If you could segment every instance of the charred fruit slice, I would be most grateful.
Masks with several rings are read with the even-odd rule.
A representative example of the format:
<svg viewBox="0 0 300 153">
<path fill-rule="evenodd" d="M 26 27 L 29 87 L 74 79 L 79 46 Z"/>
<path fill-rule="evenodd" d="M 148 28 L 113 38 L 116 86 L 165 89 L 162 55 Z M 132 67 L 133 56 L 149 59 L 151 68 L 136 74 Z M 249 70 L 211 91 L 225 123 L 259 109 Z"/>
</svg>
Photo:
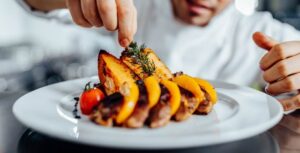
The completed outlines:
<svg viewBox="0 0 300 153">
<path fill-rule="evenodd" d="M 204 95 L 204 94 L 199 87 L 199 86 L 195 80 L 191 77 L 187 75 L 183 74 L 179 74 L 181 75 L 175 75 L 173 81 L 177 83 L 180 88 L 181 96 L 181 102 L 180 106 L 178 110 L 174 116 L 174 118 L 176 121 L 180 121 L 185 120 L 193 114 L 197 109 L 199 105 L 203 100 L 205 98 Z"/>
<path fill-rule="evenodd" d="M 99 53 L 98 58 L 98 75 L 101 83 L 103 83 L 105 90 L 107 95 L 109 95 L 120 90 L 120 86 L 126 82 L 130 83 L 135 82 L 135 74 L 123 63 L 114 56 L 103 50 L 102 49 Z"/>
<path fill-rule="evenodd" d="M 178 109 L 180 105 L 180 102 L 181 96 L 179 88 L 177 84 L 171 81 L 167 80 L 163 80 L 162 79 L 161 84 L 167 88 L 170 94 L 170 98 L 169 101 L 171 108 L 170 114 L 173 115 L 175 114 Z"/>
<path fill-rule="evenodd" d="M 117 92 L 105 97 L 98 107 L 95 108 L 94 112 L 90 115 L 90 119 L 96 123 L 105 126 L 113 126 L 113 123 L 116 123 L 116 125 L 120 125 L 125 122 L 128 117 L 132 114 L 137 103 L 139 95 L 139 91 L 138 87 L 134 82 L 129 83 L 125 82 L 121 87 L 120 92 Z"/>
<path fill-rule="evenodd" d="M 116 122 L 117 124 L 121 124 L 131 115 L 134 110 L 135 107 L 138 100 L 139 95 L 139 91 L 138 86 L 134 83 L 136 82 L 125 82 L 122 86 L 120 91 L 123 96 L 124 96 L 124 100 L 119 113 L 118 114 L 116 118 Z"/>
<path fill-rule="evenodd" d="M 218 99 L 216 90 L 214 88 L 212 84 L 205 80 L 198 78 L 194 78 L 194 79 L 201 88 L 203 90 L 207 93 L 210 99 L 209 100 L 214 104 L 216 103 Z"/>
<path fill-rule="evenodd" d="M 149 106 L 148 97 L 147 90 L 143 81 L 141 80 L 139 80 L 135 82 L 138 86 L 139 90 L 139 97 L 136 105 L 133 112 L 127 120 L 123 125 L 130 128 L 139 128 L 143 126 L 145 122 L 149 115 L 150 108 Z"/>
<path fill-rule="evenodd" d="M 175 82 L 181 87 L 190 92 L 201 102 L 202 101 L 205 99 L 204 94 L 199 87 L 198 83 L 191 77 L 185 74 L 181 74 L 183 75 L 176 76 L 173 80 Z"/>
<path fill-rule="evenodd" d="M 213 107 L 213 106 L 217 101 L 217 94 L 215 90 L 211 84 L 207 81 L 202 79 L 196 78 L 193 79 L 198 83 L 198 84 L 200 88 L 205 94 L 205 100 L 202 101 L 202 102 L 197 109 L 196 113 L 199 114 L 205 115 L 212 111 Z"/>
<path fill-rule="evenodd" d="M 151 76 L 144 79 L 144 83 L 147 90 L 148 98 L 149 107 L 151 108 L 155 105 L 156 105 L 159 100 L 161 94 L 161 90 L 158 80 L 153 76 Z"/>
<path fill-rule="evenodd" d="M 124 124 L 126 127 L 133 128 L 139 128 L 143 126 L 145 122 L 149 115 L 150 109 L 154 106 L 160 101 L 161 89 L 159 83 L 155 77 L 152 76 L 148 77 L 143 81 L 141 80 L 136 81 L 137 84 L 139 88 L 139 98 L 137 103 L 132 114 Z M 163 116 L 167 119 L 166 120 L 170 118 L 170 114 L 166 115 L 168 116 Z M 160 123 L 156 125 L 159 126 L 160 124 L 164 124 L 165 123 Z"/>
</svg>

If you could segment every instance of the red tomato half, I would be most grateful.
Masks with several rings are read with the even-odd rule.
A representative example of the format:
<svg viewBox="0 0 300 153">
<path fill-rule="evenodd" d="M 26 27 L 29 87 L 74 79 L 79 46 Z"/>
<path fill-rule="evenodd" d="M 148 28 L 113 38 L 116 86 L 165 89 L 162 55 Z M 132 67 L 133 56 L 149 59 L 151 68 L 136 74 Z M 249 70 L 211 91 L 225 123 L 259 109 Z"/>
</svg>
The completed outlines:
<svg viewBox="0 0 300 153">
<path fill-rule="evenodd" d="M 91 114 L 94 107 L 99 104 L 100 100 L 102 100 L 105 96 L 103 92 L 99 89 L 95 87 L 91 88 L 90 85 L 90 81 L 86 86 L 84 91 L 83 92 L 80 97 L 80 108 L 82 113 L 86 115 L 87 115 Z"/>
</svg>

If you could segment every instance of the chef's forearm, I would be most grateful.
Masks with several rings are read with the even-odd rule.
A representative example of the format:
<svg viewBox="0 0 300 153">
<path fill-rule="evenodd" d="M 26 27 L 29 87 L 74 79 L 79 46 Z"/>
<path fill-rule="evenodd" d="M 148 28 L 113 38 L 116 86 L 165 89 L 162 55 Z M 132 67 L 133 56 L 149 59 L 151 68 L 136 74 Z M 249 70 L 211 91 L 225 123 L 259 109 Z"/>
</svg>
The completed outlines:
<svg viewBox="0 0 300 153">
<path fill-rule="evenodd" d="M 25 0 L 26 3 L 34 9 L 42 11 L 49 11 L 57 9 L 66 8 L 65 0 Z"/>
</svg>

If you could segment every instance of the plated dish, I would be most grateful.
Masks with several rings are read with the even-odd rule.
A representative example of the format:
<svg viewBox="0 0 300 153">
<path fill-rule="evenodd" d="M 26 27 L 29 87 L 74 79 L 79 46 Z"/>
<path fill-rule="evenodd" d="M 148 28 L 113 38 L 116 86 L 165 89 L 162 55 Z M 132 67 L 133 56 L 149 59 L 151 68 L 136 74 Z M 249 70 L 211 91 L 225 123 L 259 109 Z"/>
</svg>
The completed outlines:
<svg viewBox="0 0 300 153">
<path fill-rule="evenodd" d="M 130 57 L 117 58 L 102 50 L 99 54 L 99 76 L 67 81 L 44 87 L 31 92 L 18 99 L 13 107 L 13 113 L 20 122 L 32 129 L 50 136 L 78 143 L 99 146 L 133 149 L 169 149 L 204 146 L 229 142 L 246 138 L 260 134 L 277 124 L 283 115 L 283 109 L 276 99 L 263 93 L 250 88 L 216 81 L 208 81 L 192 77 L 183 73 L 172 74 L 164 65 L 154 53 L 147 54 L 159 73 L 139 73 L 142 67 L 138 67 L 130 62 L 125 66 L 125 61 L 129 61 Z M 122 68 L 126 67 L 125 72 Z M 161 68 L 158 63 L 162 64 Z"/>
<path fill-rule="evenodd" d="M 182 72 L 172 73 L 169 69 L 159 58 L 152 49 L 137 45 L 137 43 L 131 43 L 129 47 L 124 50 L 120 58 L 114 56 L 103 50 L 100 51 L 98 57 L 98 74 L 100 82 L 92 87 L 89 82 L 85 87 L 85 89 L 79 98 L 81 111 L 84 115 L 88 115 L 91 121 L 99 125 L 110 127 L 114 126 L 132 128 L 140 128 L 146 126 L 152 128 L 157 128 L 165 126 L 171 121 L 183 121 L 188 119 L 193 114 L 202 115 L 206 115 L 211 112 L 218 99 L 217 94 L 214 88 L 208 81 L 190 76 Z"/>
<path fill-rule="evenodd" d="M 98 83 L 98 77 L 93 77 L 68 81 L 44 87 L 29 93 L 17 100 L 13 107 L 13 113 L 19 121 L 29 128 L 53 137 L 78 143 L 99 146 L 118 148 L 137 149 L 169 149 L 193 147 L 197 147 L 224 143 L 251 137 L 259 134 L 267 130 L 277 124 L 281 118 L 283 113 L 282 107 L 274 98 L 253 89 L 248 88 L 221 82 L 211 81 L 218 94 L 218 101 L 214 106 L 213 110 L 207 115 L 193 115 L 186 120 L 181 122 L 170 121 L 166 126 L 154 129 L 146 127 L 135 129 L 120 127 L 105 127 L 91 122 L 88 116 L 82 115 L 80 119 L 74 118 L 73 112 L 75 103 L 74 97 L 79 96 L 87 82 Z"/>
</svg>

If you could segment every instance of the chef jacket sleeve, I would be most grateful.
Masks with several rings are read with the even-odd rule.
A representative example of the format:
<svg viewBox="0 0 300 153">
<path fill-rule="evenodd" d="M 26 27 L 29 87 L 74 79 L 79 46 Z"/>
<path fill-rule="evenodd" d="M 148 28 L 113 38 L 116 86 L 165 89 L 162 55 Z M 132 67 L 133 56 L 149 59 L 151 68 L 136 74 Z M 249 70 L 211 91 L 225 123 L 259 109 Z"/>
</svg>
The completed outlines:
<svg viewBox="0 0 300 153">
<path fill-rule="evenodd" d="M 16 1 L 24 10 L 33 15 L 39 17 L 44 18 L 50 20 L 56 20 L 62 23 L 69 24 L 73 24 L 72 19 L 68 10 L 66 9 L 60 9 L 47 12 L 46 12 L 35 10 L 28 5 L 25 1 L 26 0 L 16 0 Z"/>
</svg>

